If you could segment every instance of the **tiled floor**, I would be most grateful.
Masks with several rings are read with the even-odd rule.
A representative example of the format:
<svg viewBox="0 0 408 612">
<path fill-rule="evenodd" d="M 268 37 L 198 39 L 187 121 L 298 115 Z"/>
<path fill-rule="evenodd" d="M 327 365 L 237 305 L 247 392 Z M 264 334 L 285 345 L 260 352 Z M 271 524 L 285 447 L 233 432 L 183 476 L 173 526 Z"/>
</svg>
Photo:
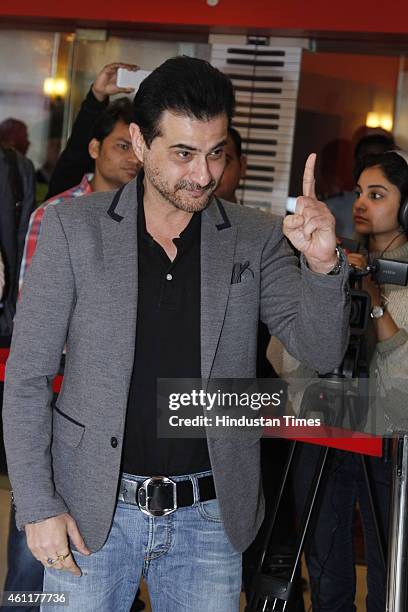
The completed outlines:
<svg viewBox="0 0 408 612">
<path fill-rule="evenodd" d="M 3 585 L 5 576 L 7 569 L 6 548 L 9 519 L 10 496 L 7 478 L 0 475 L 0 586 Z M 356 606 L 358 612 L 365 612 L 366 580 L 366 568 L 362 566 L 357 566 L 357 589 Z M 147 602 L 146 612 L 152 611 L 148 602 L 146 586 L 142 584 L 142 599 Z M 305 594 L 305 608 L 307 612 L 310 610 L 310 599 L 307 592 Z M 245 602 L 243 595 L 241 598 L 241 612 L 244 612 Z"/>
</svg>

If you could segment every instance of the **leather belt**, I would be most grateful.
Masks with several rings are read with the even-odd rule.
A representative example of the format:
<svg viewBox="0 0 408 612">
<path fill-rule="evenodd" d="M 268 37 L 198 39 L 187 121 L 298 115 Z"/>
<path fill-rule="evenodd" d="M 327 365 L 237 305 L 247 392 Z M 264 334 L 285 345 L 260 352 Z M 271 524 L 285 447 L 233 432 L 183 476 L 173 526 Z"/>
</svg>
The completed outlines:
<svg viewBox="0 0 408 612">
<path fill-rule="evenodd" d="M 149 478 L 143 481 L 138 481 L 122 476 L 121 479 L 118 500 L 139 507 L 141 511 L 150 516 L 164 516 L 173 512 L 179 508 L 193 505 L 196 502 L 202 502 L 217 498 L 216 497 L 213 475 L 206 475 L 208 476 L 196 477 L 197 487 L 197 500 L 194 496 L 193 483 L 191 479 L 179 481 L 174 481 L 167 477 L 161 476 L 157 476 Z"/>
</svg>

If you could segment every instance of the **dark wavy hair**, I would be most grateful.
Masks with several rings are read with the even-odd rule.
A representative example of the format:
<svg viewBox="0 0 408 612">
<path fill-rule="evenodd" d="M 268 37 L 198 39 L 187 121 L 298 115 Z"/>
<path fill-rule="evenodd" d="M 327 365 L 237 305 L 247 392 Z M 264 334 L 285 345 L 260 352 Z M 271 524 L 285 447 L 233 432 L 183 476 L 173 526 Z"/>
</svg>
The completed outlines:
<svg viewBox="0 0 408 612">
<path fill-rule="evenodd" d="M 398 188 L 401 195 L 401 202 L 405 200 L 408 196 L 408 164 L 404 157 L 394 151 L 384 153 L 367 155 L 356 161 L 353 173 L 356 184 L 361 174 L 365 169 L 373 167 L 379 167 L 389 182 Z"/>
<path fill-rule="evenodd" d="M 155 137 L 160 136 L 160 120 L 163 112 L 167 110 L 179 115 L 183 115 L 200 120 L 208 120 L 223 114 L 227 116 L 230 125 L 235 105 L 235 101 L 232 83 L 228 77 L 206 61 L 200 59 L 184 56 L 179 56 L 167 60 L 151 73 L 147 78 L 143 80 L 134 98 L 134 104 L 136 120 L 147 146 L 150 146 Z"/>
<path fill-rule="evenodd" d="M 369 154 L 380 154 L 387 151 L 391 151 L 396 149 L 396 144 L 392 135 L 392 134 L 380 134 L 369 134 L 361 138 L 357 143 L 355 147 L 354 156 L 356 160 L 361 158 Z"/>
<path fill-rule="evenodd" d="M 105 138 L 111 134 L 116 124 L 120 121 L 128 125 L 135 122 L 135 111 L 132 102 L 126 97 L 122 97 L 110 103 L 97 118 L 92 131 L 92 137 L 102 143 Z"/>
<path fill-rule="evenodd" d="M 242 153 L 242 139 L 240 134 L 235 128 L 231 127 L 229 127 L 228 132 L 228 134 L 231 138 L 234 144 L 235 150 L 238 157 L 239 158 L 241 157 Z"/>
</svg>

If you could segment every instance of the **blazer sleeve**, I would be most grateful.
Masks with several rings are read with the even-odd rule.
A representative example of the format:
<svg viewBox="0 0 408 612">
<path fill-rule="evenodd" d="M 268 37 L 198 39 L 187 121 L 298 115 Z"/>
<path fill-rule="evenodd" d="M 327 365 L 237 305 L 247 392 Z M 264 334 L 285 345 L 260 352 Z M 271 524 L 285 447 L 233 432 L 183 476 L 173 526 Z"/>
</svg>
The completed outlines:
<svg viewBox="0 0 408 612">
<path fill-rule="evenodd" d="M 26 277 L 22 298 L 18 304 L 10 356 L 7 362 L 3 409 L 4 439 L 8 466 L 16 510 L 16 521 L 19 528 L 28 522 L 40 520 L 67 511 L 66 505 L 54 488 L 50 451 L 52 426 L 52 383 L 58 369 L 66 338 L 69 321 L 75 302 L 75 285 L 67 240 L 55 206 L 50 205 L 44 216 L 43 227 L 34 258 Z"/>
<path fill-rule="evenodd" d="M 272 336 L 277 336 L 291 355 L 307 366 L 323 374 L 328 373 L 340 365 L 347 347 L 348 340 L 350 309 L 350 295 L 348 287 L 348 267 L 346 263 L 338 275 L 329 276 L 312 272 L 301 258 L 301 267 L 282 231 L 282 221 L 278 220 L 262 252 L 261 274 L 260 319 L 266 323 Z"/>
</svg>

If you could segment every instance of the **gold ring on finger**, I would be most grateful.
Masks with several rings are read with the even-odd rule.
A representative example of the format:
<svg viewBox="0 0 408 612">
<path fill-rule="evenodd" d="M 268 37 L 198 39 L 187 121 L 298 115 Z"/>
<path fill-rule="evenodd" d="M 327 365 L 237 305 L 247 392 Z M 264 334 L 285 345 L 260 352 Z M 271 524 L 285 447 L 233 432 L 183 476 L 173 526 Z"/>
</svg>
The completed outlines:
<svg viewBox="0 0 408 612">
<path fill-rule="evenodd" d="M 70 553 L 71 552 L 69 552 L 64 555 L 64 554 L 57 555 L 57 560 L 62 562 L 67 558 L 69 557 Z"/>
</svg>

